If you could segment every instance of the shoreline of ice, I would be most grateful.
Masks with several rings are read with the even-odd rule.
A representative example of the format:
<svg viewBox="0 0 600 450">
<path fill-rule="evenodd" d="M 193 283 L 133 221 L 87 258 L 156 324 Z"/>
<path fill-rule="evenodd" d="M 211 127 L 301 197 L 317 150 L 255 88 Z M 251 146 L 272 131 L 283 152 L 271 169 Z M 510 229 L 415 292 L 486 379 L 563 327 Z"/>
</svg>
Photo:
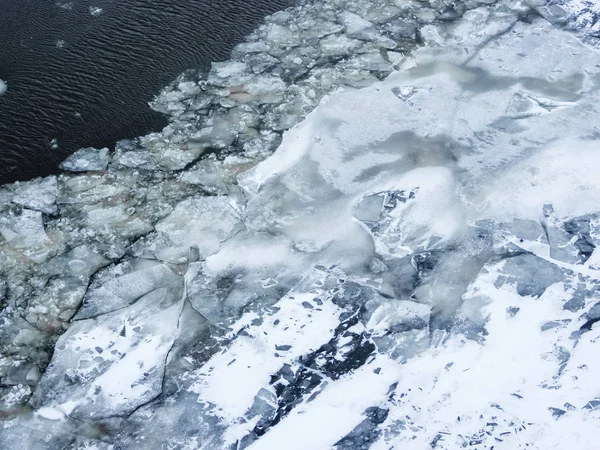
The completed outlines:
<svg viewBox="0 0 600 450">
<path fill-rule="evenodd" d="M 172 116 L 164 131 L 118 144 L 115 151 L 83 149 L 63 163 L 64 174 L 0 188 L 0 353 L 1 445 L 10 448 L 147 448 L 151 445 L 181 449 L 212 448 L 441 448 L 564 448 L 576 441 L 579 449 L 595 449 L 600 399 L 595 383 L 600 369 L 593 356 L 600 318 L 600 222 L 597 135 L 600 58 L 590 41 L 553 27 L 522 2 L 427 4 L 391 1 L 374 4 L 337 0 L 318 5 L 307 3 L 276 14 L 234 50 L 232 61 L 214 64 L 209 74 L 186 73 L 157 97 L 152 107 Z M 556 26 L 571 22 L 552 6 Z M 547 5 L 539 4 L 536 13 L 548 19 Z"/>
</svg>

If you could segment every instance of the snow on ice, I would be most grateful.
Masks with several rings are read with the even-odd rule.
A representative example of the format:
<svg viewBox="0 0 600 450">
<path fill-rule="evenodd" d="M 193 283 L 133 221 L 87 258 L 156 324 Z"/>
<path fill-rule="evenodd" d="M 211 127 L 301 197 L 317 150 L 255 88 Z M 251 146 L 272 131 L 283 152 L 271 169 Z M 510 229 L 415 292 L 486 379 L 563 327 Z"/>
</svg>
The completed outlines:
<svg viewBox="0 0 600 450">
<path fill-rule="evenodd" d="M 595 356 L 600 334 L 600 194 L 598 140 L 600 62 L 591 9 L 575 2 L 377 2 L 334 0 L 300 5 L 270 16 L 225 62 L 215 63 L 207 74 L 184 74 L 158 96 L 151 105 L 171 118 L 164 131 L 117 144 L 115 151 L 83 149 L 64 161 L 60 175 L 0 188 L 0 440 L 1 448 L 342 449 L 565 449 L 595 449 L 600 425 L 600 366 Z"/>
</svg>

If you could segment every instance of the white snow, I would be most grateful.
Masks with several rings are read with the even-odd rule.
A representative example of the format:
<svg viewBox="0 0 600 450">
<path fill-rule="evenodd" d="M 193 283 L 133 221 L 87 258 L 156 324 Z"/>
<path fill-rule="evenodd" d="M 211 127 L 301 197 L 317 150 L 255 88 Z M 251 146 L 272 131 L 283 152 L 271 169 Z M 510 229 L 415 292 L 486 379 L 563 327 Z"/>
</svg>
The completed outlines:
<svg viewBox="0 0 600 450">
<path fill-rule="evenodd" d="M 338 322 L 339 309 L 328 300 L 318 309 L 308 309 L 301 304 L 307 302 L 311 303 L 317 293 L 292 293 L 284 298 L 275 305 L 279 310 L 276 314 L 266 316 L 264 326 L 248 328 L 249 336 L 238 336 L 225 353 L 220 353 L 206 363 L 197 375 L 201 380 L 191 387 L 192 391 L 199 394 L 199 398 L 215 404 L 219 415 L 230 421 L 240 418 L 252 404 L 254 397 L 260 389 L 268 384 L 271 374 L 275 372 L 285 363 L 290 363 L 300 356 L 316 349 L 329 341 Z M 287 350 L 277 351 L 275 345 L 287 345 L 292 346 Z"/>
<path fill-rule="evenodd" d="M 312 402 L 298 407 L 279 425 L 249 448 L 253 450 L 275 450 L 283 448 L 291 450 L 302 450 L 306 449 L 323 450 L 330 449 L 343 436 L 349 432 L 364 419 L 363 413 L 365 409 L 378 403 L 377 399 L 384 398 L 390 385 L 397 379 L 402 367 L 384 356 L 379 355 L 352 373 L 329 386 Z M 377 374 L 374 369 L 380 369 Z"/>
<path fill-rule="evenodd" d="M 39 420 L 126 417 L 125 424 L 146 423 L 168 437 L 200 429 L 185 445 L 218 449 L 247 445 L 253 449 L 329 449 L 361 428 L 366 449 L 391 449 L 595 449 L 600 428 L 600 363 L 596 356 L 600 330 L 596 321 L 599 304 L 600 157 L 597 126 L 600 115 L 600 53 L 544 20 L 518 21 L 525 6 L 513 3 L 473 9 L 457 22 L 437 23 L 435 10 L 418 8 L 423 46 L 407 56 L 386 54 L 393 47 L 379 30 L 386 14 L 375 6 L 364 13 L 329 11 L 316 29 L 319 46 L 327 55 L 347 56 L 335 69 L 310 72 L 306 79 L 345 86 L 328 94 L 302 122 L 288 130 L 275 154 L 254 165 L 269 152 L 260 145 L 278 140 L 258 128 L 262 122 L 296 121 L 318 101 L 317 84 L 293 88 L 302 93 L 292 97 L 285 76 L 267 72 L 273 58 L 299 77 L 312 49 L 302 45 L 310 27 L 282 12 L 260 29 L 264 40 L 236 47 L 253 53 L 243 61 L 215 62 L 205 82 L 179 80 L 156 101 L 176 118 L 164 132 L 117 144 L 114 156 L 84 148 L 63 166 L 75 173 L 0 190 L 3 208 L 0 218 L 0 260 L 7 268 L 15 261 L 40 264 L 42 276 L 32 281 L 45 288 L 65 264 L 69 275 L 82 284 L 111 259 L 116 263 L 93 277 L 75 321 L 58 340 L 52 360 L 32 399 Z M 50 260 L 63 244 L 62 234 L 48 226 L 45 215 L 68 208 L 88 245 Z M 241 156 L 199 158 L 206 149 L 228 150 L 246 139 Z M 53 310 L 37 299 L 28 301 L 30 317 Z M 18 344 L 34 341 L 37 331 L 24 326 L 16 334 Z M 391 59 L 399 70 L 363 89 L 356 89 L 391 71 Z M 373 406 L 386 413 L 374 424 L 368 412 Z M 81 291 L 80 285 L 67 285 L 56 292 Z M 261 116 L 256 111 L 272 103 L 279 105 Z M 205 114 L 213 100 L 221 109 Z M 389 8 L 416 8 L 411 2 Z"/>
<path fill-rule="evenodd" d="M 392 447 L 415 449 L 425 448 L 439 432 L 447 432 L 438 445 L 442 449 L 459 448 L 487 422 L 497 422 L 494 436 L 503 439 L 499 442 L 484 434 L 484 442 L 502 449 L 524 448 L 545 449 L 567 449 L 576 442 L 577 447 L 590 450 L 597 447 L 595 438 L 600 428 L 598 411 L 588 414 L 581 409 L 591 397 L 600 393 L 592 378 L 600 368 L 589 353 L 592 344 L 600 335 L 597 327 L 576 348 L 568 336 L 576 323 L 564 329 L 553 329 L 542 332 L 541 325 L 550 320 L 572 317 L 572 313 L 560 310 L 565 293 L 561 284 L 556 284 L 539 299 L 524 298 L 509 290 L 493 288 L 493 277 L 482 276 L 471 288 L 471 295 L 486 296 L 491 303 L 483 310 L 488 317 L 488 335 L 484 346 L 454 335 L 445 345 L 422 354 L 402 367 L 397 392 L 408 392 L 408 398 L 397 401 L 391 408 L 387 423 L 410 416 L 416 438 L 411 433 L 391 440 L 382 439 L 375 449 L 386 449 Z M 555 353 L 559 345 L 564 346 L 573 354 L 563 373 L 559 376 Z M 565 403 L 571 403 L 578 410 L 566 412 L 565 416 L 554 419 L 549 408 L 565 409 Z M 507 314 L 506 307 L 518 305 L 520 309 L 514 318 Z M 501 436 L 498 432 L 507 432 L 507 437 Z"/>
<path fill-rule="evenodd" d="M 35 412 L 40 416 L 49 420 L 60 420 L 65 418 L 65 414 L 60 411 L 56 408 L 43 407 L 45 408 L 40 408 Z"/>
<path fill-rule="evenodd" d="M 519 162 L 518 166 L 493 180 L 484 191 L 483 201 L 490 216 L 503 220 L 515 217 L 537 220 L 544 204 L 551 204 L 559 216 L 576 216 L 597 212 L 600 195 L 600 179 L 597 175 L 600 171 L 600 154 L 598 145 L 595 141 L 589 142 L 574 140 L 564 140 L 537 152 Z"/>
</svg>

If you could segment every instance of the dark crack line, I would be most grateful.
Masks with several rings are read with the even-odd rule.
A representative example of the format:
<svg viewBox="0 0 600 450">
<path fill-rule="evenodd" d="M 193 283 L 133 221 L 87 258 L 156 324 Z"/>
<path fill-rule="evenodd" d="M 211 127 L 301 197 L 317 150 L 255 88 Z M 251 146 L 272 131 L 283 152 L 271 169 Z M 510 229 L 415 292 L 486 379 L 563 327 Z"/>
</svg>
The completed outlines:
<svg viewBox="0 0 600 450">
<path fill-rule="evenodd" d="M 475 50 L 473 54 L 464 61 L 459 67 L 465 67 L 485 48 L 490 44 L 495 41 L 499 39 L 513 30 L 513 29 L 520 20 L 518 19 L 510 24 L 505 30 L 492 36 L 487 39 Z"/>
</svg>

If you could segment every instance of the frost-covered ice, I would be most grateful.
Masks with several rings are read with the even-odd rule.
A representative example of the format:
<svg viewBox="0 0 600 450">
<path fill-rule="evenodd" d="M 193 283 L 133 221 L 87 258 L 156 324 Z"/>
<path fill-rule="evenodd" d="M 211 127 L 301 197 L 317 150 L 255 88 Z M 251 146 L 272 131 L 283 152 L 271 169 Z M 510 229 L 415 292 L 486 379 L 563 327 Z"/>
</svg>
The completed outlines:
<svg viewBox="0 0 600 450">
<path fill-rule="evenodd" d="M 598 142 L 600 59 L 582 9 L 560 4 L 571 16 L 556 20 L 558 2 L 368 3 L 340 0 L 304 4 L 273 15 L 233 51 L 231 60 L 214 64 L 208 74 L 184 74 L 157 97 L 151 106 L 171 116 L 164 131 L 117 144 L 115 151 L 82 149 L 63 163 L 61 175 L 0 188 L 0 399 L 2 448 L 348 449 L 437 449 L 596 448 L 600 421 L 597 351 L 600 315 L 600 160 Z"/>
</svg>

